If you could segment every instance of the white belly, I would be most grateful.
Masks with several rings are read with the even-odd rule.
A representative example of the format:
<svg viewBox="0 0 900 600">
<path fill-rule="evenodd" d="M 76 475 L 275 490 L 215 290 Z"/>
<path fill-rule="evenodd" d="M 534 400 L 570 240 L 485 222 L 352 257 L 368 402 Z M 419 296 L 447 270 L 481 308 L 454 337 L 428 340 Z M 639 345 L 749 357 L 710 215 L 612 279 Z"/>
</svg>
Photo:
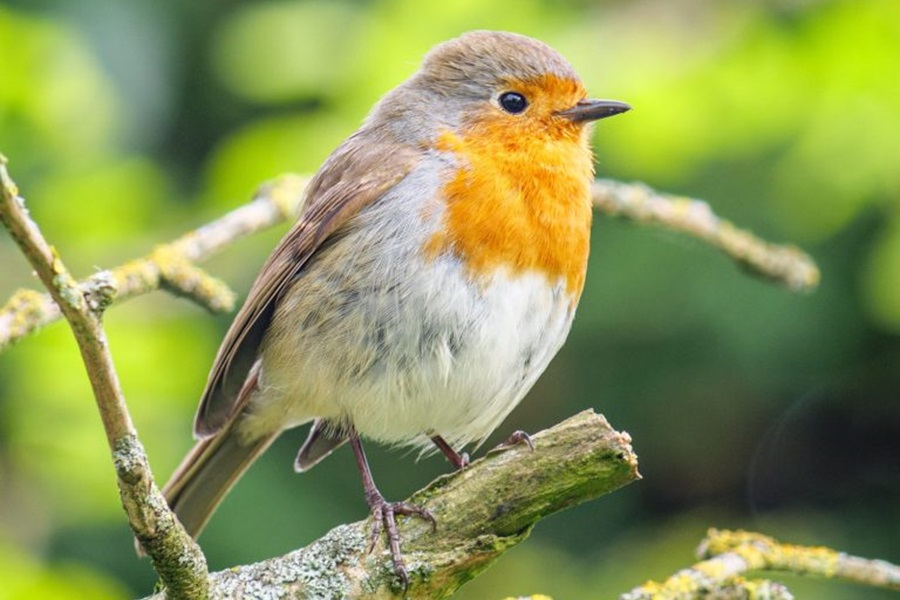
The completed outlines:
<svg viewBox="0 0 900 600">
<path fill-rule="evenodd" d="M 513 278 L 499 273 L 483 292 L 460 282 L 459 272 L 439 278 L 428 294 L 398 302 L 384 300 L 382 314 L 344 315 L 344 325 L 330 334 L 313 339 L 303 336 L 268 346 L 263 355 L 263 395 L 257 402 L 259 418 L 276 420 L 284 429 L 318 417 L 351 424 L 362 436 L 383 442 L 426 444 L 430 435 L 439 434 L 454 446 L 481 441 L 495 429 L 533 385 L 566 338 L 573 316 L 567 296 L 551 288 L 542 276 L 530 275 Z M 271 430 L 274 422 L 259 425 Z"/>
</svg>

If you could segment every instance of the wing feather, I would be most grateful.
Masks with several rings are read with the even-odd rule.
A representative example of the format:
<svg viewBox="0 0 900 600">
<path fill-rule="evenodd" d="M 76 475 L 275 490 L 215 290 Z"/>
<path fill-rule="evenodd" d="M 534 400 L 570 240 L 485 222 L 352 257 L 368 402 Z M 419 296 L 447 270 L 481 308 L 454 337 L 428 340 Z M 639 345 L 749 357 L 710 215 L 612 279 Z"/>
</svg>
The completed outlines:
<svg viewBox="0 0 900 600">
<path fill-rule="evenodd" d="M 195 436 L 201 439 L 213 435 L 223 428 L 242 407 L 237 399 L 251 396 L 238 393 L 258 360 L 258 351 L 280 298 L 325 240 L 342 226 L 363 207 L 380 197 L 403 179 L 420 159 L 420 152 L 414 148 L 371 139 L 363 133 L 358 133 L 346 140 L 328 159 L 310 183 L 304 212 L 275 249 L 261 270 L 246 299 L 223 340 L 211 370 L 195 419 Z"/>
</svg>

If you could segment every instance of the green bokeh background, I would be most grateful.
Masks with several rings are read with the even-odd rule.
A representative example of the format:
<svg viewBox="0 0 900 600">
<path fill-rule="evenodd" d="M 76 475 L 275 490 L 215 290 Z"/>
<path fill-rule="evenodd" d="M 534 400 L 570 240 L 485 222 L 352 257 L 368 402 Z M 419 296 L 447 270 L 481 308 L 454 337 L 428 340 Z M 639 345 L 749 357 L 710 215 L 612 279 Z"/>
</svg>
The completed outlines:
<svg viewBox="0 0 900 600">
<path fill-rule="evenodd" d="M 569 57 L 594 95 L 629 101 L 636 110 L 596 127 L 597 173 L 709 200 L 716 212 L 770 239 L 801 243 L 820 263 L 824 280 L 814 295 L 794 295 L 745 275 L 697 241 L 598 217 L 588 283 L 570 340 L 533 391 L 497 434 L 498 440 L 517 428 L 536 431 L 590 406 L 633 435 L 645 479 L 613 495 L 541 522 L 531 538 L 457 595 L 475 600 L 541 592 L 561 598 L 607 598 L 688 564 L 707 526 L 751 528 L 799 543 L 830 545 L 857 554 L 900 561 L 900 42 L 900 4 L 896 0 L 640 1 L 276 1 L 9 0 L 0 4 L 0 146 L 35 218 L 78 276 L 119 264 L 247 200 L 257 184 L 282 172 L 311 173 L 334 146 L 355 129 L 377 97 L 407 77 L 430 46 L 472 28 L 507 29 L 539 37 Z M 0 354 L 0 598 L 127 598 L 149 593 L 155 581 L 150 565 L 134 557 L 101 427 L 75 347 L 65 326 L 56 325 Z M 113 308 L 105 320 L 128 401 L 159 481 L 166 478 L 189 446 L 192 412 L 229 317 L 213 317 L 189 303 L 159 292 Z M 214 569 L 273 556 L 309 542 L 338 523 L 362 518 L 366 511 L 351 455 L 343 450 L 303 477 L 292 474 L 292 457 L 304 433 L 286 434 L 229 496 L 201 540 Z M 386 495 L 400 499 L 446 470 L 445 461 L 371 447 L 373 470 Z M 239 243 L 206 266 L 243 293 L 285 227 Z M 0 300 L 35 281 L 7 235 L 0 233 Z M 896 597 L 841 584 L 787 578 L 797 597 L 824 599 Z"/>
</svg>

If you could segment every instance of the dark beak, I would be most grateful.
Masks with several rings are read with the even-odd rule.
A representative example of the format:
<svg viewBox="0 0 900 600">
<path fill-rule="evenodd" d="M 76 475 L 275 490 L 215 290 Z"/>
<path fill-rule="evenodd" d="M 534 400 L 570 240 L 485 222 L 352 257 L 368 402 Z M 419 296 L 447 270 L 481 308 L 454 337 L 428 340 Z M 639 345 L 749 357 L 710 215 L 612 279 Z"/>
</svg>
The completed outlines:
<svg viewBox="0 0 900 600">
<path fill-rule="evenodd" d="M 570 120 L 575 123 L 580 123 L 602 119 L 631 110 L 631 106 L 623 102 L 611 100 L 589 99 L 585 99 L 577 103 L 574 107 L 560 111 L 557 114 Z"/>
</svg>

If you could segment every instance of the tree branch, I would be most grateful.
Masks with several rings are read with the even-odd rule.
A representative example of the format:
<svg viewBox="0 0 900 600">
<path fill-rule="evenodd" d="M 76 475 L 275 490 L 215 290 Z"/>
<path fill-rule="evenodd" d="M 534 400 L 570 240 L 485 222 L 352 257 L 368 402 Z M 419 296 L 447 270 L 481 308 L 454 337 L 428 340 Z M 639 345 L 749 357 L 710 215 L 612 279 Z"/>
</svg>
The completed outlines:
<svg viewBox="0 0 900 600">
<path fill-rule="evenodd" d="M 628 435 L 614 431 L 603 417 L 587 410 L 550 429 L 533 436 L 534 450 L 521 446 L 491 452 L 462 471 L 440 477 L 409 500 L 430 510 L 438 521 L 437 533 L 419 518 L 400 518 L 403 549 L 410 571 L 409 598 L 445 598 L 479 573 L 505 551 L 527 538 L 534 525 L 547 515 L 606 494 L 640 477 Z M 340 526 L 305 548 L 252 565 L 232 568 L 209 576 L 212 598 L 395 598 L 398 592 L 389 553 L 380 542 L 373 553 L 368 552 L 371 520 Z M 153 596 L 154 600 L 170 599 L 165 592 Z"/>
<path fill-rule="evenodd" d="M 200 228 L 156 249 L 148 255 L 89 278 L 80 284 L 85 291 L 97 286 L 97 279 L 112 278 L 118 291 L 114 301 L 118 302 L 161 288 L 191 298 L 215 312 L 230 312 L 234 304 L 234 295 L 225 284 L 194 266 L 237 240 L 292 218 L 299 213 L 307 178 L 287 175 L 261 187 L 251 202 Z M 592 187 L 594 206 L 602 213 L 691 235 L 717 248 L 752 273 L 781 284 L 793 291 L 809 291 L 819 283 L 819 271 L 810 257 L 795 247 L 768 243 L 716 216 L 705 202 L 686 198 L 663 195 L 641 184 L 628 184 L 599 179 Z M 20 289 L 0 310 L 0 351 L 38 329 L 60 318 L 61 314 L 50 295 Z"/>
<path fill-rule="evenodd" d="M 134 429 L 116 373 L 100 318 L 116 291 L 115 283 L 110 277 L 100 277 L 89 295 L 71 276 L 61 259 L 43 237 L 37 226 L 30 218 L 16 186 L 7 173 L 5 156 L 0 155 L 0 221 L 8 229 L 72 329 L 88 374 L 115 466 L 120 496 L 133 530 L 152 558 L 157 571 L 172 593 L 172 598 L 205 598 L 207 592 L 206 561 L 198 547 L 177 522 L 153 481 L 146 456 Z"/>
<path fill-rule="evenodd" d="M 812 258 L 795 246 L 769 243 L 715 215 L 710 206 L 705 202 L 691 198 L 662 194 L 645 185 L 638 183 L 627 184 L 608 180 L 598 180 L 593 187 L 594 204 L 601 212 L 645 224 L 659 226 L 686 234 L 706 242 L 724 253 L 753 274 L 784 286 L 788 289 L 796 292 L 813 290 L 819 283 L 820 273 Z"/>
<path fill-rule="evenodd" d="M 261 187 L 252 201 L 201 227 L 185 234 L 172 242 L 159 246 L 146 256 L 133 260 L 115 268 L 95 274 L 78 284 L 88 295 L 99 285 L 104 285 L 111 279 L 117 291 L 114 301 L 119 302 L 162 288 L 176 294 L 190 298 L 214 312 L 230 312 L 234 309 L 235 295 L 226 284 L 202 271 L 193 264 L 205 260 L 241 238 L 251 235 L 291 218 L 299 207 L 307 180 L 302 177 L 287 175 Z M 0 351 L 42 327 L 61 318 L 62 314 L 50 294 L 43 294 L 30 290 L 18 290 L 0 310 Z"/>
<path fill-rule="evenodd" d="M 699 557 L 706 559 L 689 568 L 678 572 L 663 583 L 649 582 L 621 596 L 619 600 L 689 600 L 715 591 L 721 595 L 702 596 L 720 598 L 793 598 L 783 586 L 766 581 L 745 579 L 741 576 L 750 571 L 773 571 L 840 579 L 872 587 L 900 590 L 900 567 L 881 560 L 870 560 L 849 555 L 824 547 L 812 547 L 783 544 L 770 537 L 751 532 L 710 529 L 698 550 Z M 764 587 L 770 596 L 760 595 Z"/>
</svg>

